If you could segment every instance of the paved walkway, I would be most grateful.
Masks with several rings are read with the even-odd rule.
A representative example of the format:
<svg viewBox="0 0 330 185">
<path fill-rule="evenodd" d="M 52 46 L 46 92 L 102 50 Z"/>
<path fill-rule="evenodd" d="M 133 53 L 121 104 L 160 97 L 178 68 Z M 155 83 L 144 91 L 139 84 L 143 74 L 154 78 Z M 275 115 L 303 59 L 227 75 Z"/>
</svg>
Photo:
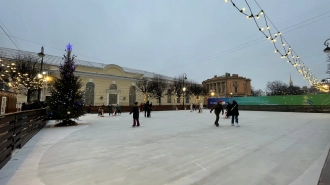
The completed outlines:
<svg viewBox="0 0 330 185">
<path fill-rule="evenodd" d="M 142 126 L 138 128 L 131 128 L 132 116 L 125 112 L 121 116 L 101 118 L 94 114 L 82 117 L 79 126 L 54 128 L 52 122 L 44 128 L 21 149 L 14 156 L 0 172 L 0 185 L 19 185 L 183 185 L 310 185 L 317 184 L 330 145 L 330 114 L 296 113 L 263 112 L 241 111 L 240 116 L 241 127 L 231 127 L 229 120 L 221 119 L 219 128 L 213 125 L 215 116 L 206 110 L 202 114 L 186 111 L 175 111 L 153 112 L 151 118 L 140 117 Z"/>
</svg>

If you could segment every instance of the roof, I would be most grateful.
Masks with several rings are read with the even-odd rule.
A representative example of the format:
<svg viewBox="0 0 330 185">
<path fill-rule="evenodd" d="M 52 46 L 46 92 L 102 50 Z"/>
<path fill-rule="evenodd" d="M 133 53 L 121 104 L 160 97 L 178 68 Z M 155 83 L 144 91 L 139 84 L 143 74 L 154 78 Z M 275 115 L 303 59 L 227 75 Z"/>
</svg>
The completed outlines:
<svg viewBox="0 0 330 185">
<path fill-rule="evenodd" d="M 8 48 L 0 47 L 0 57 L 8 58 L 13 59 L 18 55 L 22 54 L 23 51 L 23 53 L 25 55 L 30 56 L 34 58 L 39 58 L 38 53 L 34 52 L 24 51 L 13 49 Z M 44 63 L 51 65 L 58 66 L 63 62 L 63 57 L 45 54 L 44 59 L 43 57 Z M 79 66 L 83 66 L 97 68 L 103 68 L 109 64 L 100 63 L 88 61 L 83 60 L 75 59 L 75 64 Z M 143 74 L 145 78 L 146 77 L 149 78 L 153 78 L 156 74 L 151 72 L 135 69 L 128 68 L 119 66 L 124 70 L 124 71 L 128 73 Z M 165 79 L 169 80 L 173 80 L 174 78 L 162 75 Z"/>
</svg>

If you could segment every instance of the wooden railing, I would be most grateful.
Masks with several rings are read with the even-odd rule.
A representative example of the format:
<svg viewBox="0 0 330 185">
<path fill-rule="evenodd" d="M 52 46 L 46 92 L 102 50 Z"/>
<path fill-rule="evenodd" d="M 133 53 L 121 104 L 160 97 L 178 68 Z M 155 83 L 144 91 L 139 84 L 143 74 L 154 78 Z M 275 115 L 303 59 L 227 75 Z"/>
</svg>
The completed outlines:
<svg viewBox="0 0 330 185">
<path fill-rule="evenodd" d="M 10 160 L 11 156 L 13 150 L 21 148 L 42 128 L 43 128 L 46 123 L 45 119 L 46 117 L 46 109 L 38 109 L 36 110 L 32 110 L 6 114 L 0 116 L 0 169 Z"/>
</svg>

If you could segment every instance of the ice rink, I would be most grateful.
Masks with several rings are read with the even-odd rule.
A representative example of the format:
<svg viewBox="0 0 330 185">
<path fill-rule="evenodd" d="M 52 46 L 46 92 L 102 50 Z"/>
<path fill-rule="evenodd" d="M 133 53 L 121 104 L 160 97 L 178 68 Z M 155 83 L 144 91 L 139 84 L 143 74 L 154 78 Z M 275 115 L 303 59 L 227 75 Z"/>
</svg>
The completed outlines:
<svg viewBox="0 0 330 185">
<path fill-rule="evenodd" d="M 19 185 L 312 185 L 316 185 L 330 145 L 330 114 L 265 112 L 240 111 L 239 121 L 241 127 L 232 127 L 228 119 L 219 118 L 220 127 L 214 127 L 215 115 L 207 110 L 201 113 L 187 111 L 168 111 L 152 112 L 152 118 L 145 118 L 141 112 L 140 117 L 141 127 L 132 129 L 132 116 L 127 113 L 113 117 L 99 117 L 95 114 L 80 117 L 79 126 L 65 127 L 54 127 L 54 122 L 49 123 L 21 149 L 16 152 L 13 157 L 0 172 L 0 185 Z"/>
</svg>

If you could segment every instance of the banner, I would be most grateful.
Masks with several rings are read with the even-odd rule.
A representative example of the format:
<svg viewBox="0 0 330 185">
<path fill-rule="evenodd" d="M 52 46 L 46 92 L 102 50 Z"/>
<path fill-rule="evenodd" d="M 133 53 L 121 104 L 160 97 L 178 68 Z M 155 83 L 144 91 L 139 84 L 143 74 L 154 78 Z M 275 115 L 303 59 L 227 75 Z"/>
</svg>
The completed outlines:
<svg viewBox="0 0 330 185">
<path fill-rule="evenodd" d="M 224 105 L 227 101 L 228 102 L 232 103 L 233 98 L 234 99 L 241 105 L 330 105 L 330 94 L 312 94 L 308 95 L 291 95 L 275 96 L 271 96 L 249 97 L 245 97 L 223 98 L 208 98 L 208 102 L 209 108 L 211 105 L 211 107 L 218 103 L 218 101 L 222 100 Z"/>
</svg>

